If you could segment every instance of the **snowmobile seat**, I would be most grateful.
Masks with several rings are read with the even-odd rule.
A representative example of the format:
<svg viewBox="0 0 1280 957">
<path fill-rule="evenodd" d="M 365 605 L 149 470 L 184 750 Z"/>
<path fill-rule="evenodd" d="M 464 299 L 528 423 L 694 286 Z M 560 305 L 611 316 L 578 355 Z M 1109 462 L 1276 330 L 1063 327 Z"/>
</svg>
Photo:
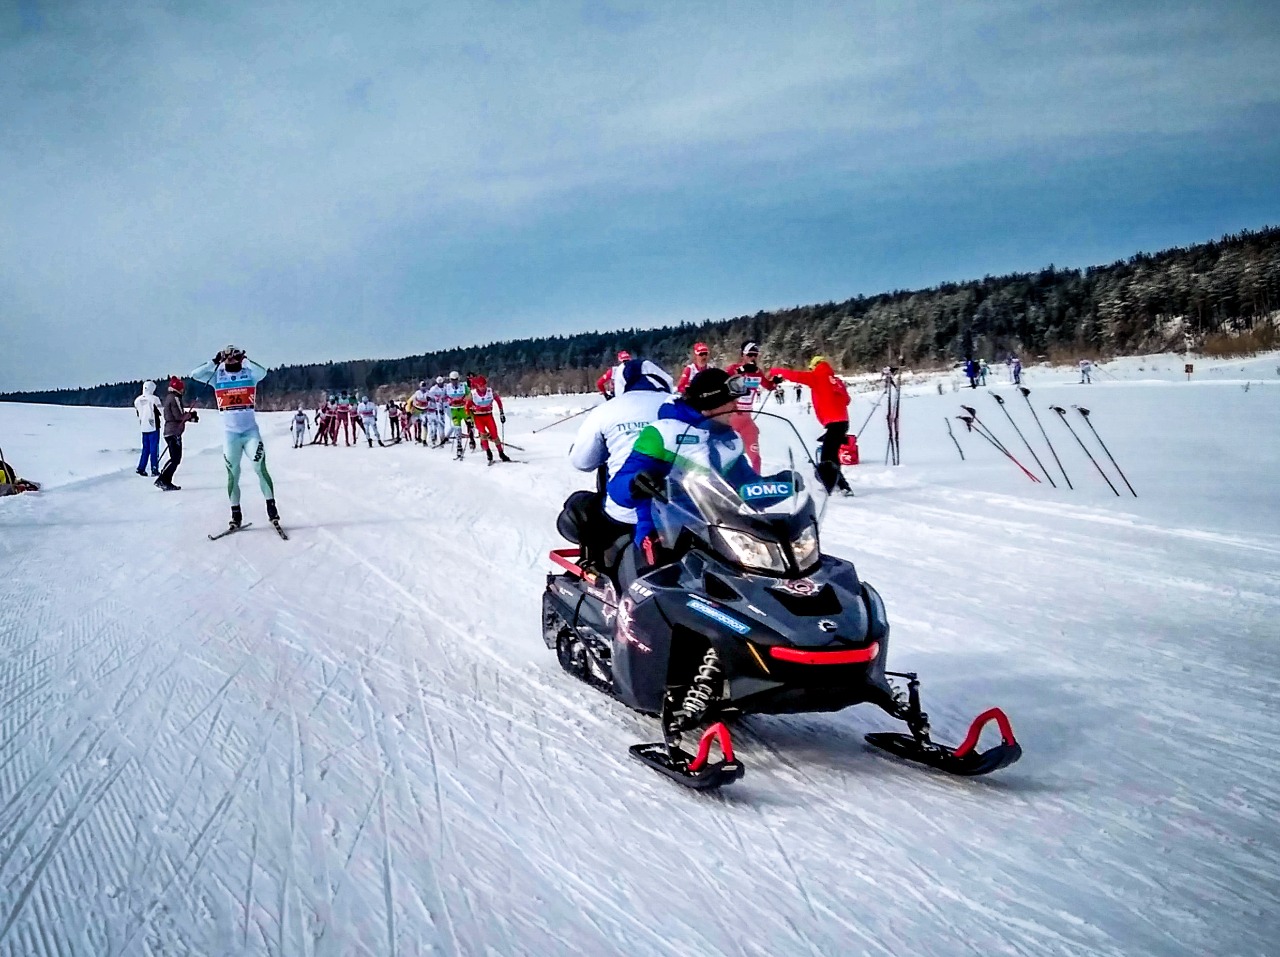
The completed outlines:
<svg viewBox="0 0 1280 957">
<path fill-rule="evenodd" d="M 603 573 L 618 583 L 618 565 L 632 537 L 632 527 L 613 521 L 603 510 L 603 500 L 598 492 L 576 491 L 567 498 L 557 520 L 557 530 L 566 540 L 581 546 L 581 559 L 579 564 L 591 571 Z"/>
</svg>

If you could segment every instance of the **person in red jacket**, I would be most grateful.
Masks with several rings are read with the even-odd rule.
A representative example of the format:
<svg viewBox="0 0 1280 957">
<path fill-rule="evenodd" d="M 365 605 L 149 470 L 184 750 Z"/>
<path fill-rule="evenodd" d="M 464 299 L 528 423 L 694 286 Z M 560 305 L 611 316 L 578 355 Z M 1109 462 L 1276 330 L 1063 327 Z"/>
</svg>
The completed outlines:
<svg viewBox="0 0 1280 957">
<path fill-rule="evenodd" d="M 709 358 L 710 354 L 708 346 L 702 342 L 697 342 L 693 349 L 693 361 L 685 367 L 678 381 L 676 390 L 678 394 L 683 394 L 694 376 L 708 368 L 713 368 Z"/>
<path fill-rule="evenodd" d="M 488 384 L 486 377 L 480 374 L 468 377 L 471 388 L 466 400 L 466 408 L 475 424 L 480 440 L 480 444 L 488 459 L 488 464 L 493 465 L 494 459 L 488 441 L 491 437 L 496 445 L 499 457 L 504 462 L 512 461 L 505 452 L 494 417 L 495 406 L 500 421 L 505 423 L 505 413 L 501 397 Z M 461 450 L 461 436 L 458 441 Z"/>
<path fill-rule="evenodd" d="M 597 379 L 596 386 L 598 391 L 605 396 L 606 401 L 614 398 L 615 392 L 614 373 L 619 366 L 633 358 L 628 350 L 620 350 L 617 355 L 617 365 L 609 368 Z"/>
<path fill-rule="evenodd" d="M 759 446 L 759 429 L 754 420 L 754 405 L 756 396 L 762 387 L 771 392 L 776 381 L 772 373 L 765 375 L 758 365 L 759 347 L 755 341 L 748 341 L 743 346 L 741 360 L 728 366 L 725 371 L 730 377 L 739 376 L 743 381 L 743 392 L 736 400 L 736 409 L 728 422 L 743 439 L 747 457 L 753 469 L 759 472 L 762 467 Z"/>
<path fill-rule="evenodd" d="M 837 376 L 829 363 L 821 355 L 811 359 L 809 371 L 772 368 L 769 373 L 770 378 L 778 378 L 809 387 L 815 415 L 826 430 L 822 437 L 818 473 L 829 493 L 837 486 L 845 493 L 852 492 L 841 471 L 838 451 L 848 439 L 850 397 L 845 383 Z"/>
</svg>

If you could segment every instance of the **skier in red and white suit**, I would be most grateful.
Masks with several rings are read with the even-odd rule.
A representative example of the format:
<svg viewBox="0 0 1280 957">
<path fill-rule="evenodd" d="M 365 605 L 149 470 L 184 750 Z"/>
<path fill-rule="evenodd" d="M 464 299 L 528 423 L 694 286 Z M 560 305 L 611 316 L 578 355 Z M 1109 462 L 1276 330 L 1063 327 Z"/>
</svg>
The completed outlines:
<svg viewBox="0 0 1280 957">
<path fill-rule="evenodd" d="M 763 372 L 758 365 L 759 345 L 753 341 L 749 341 L 743 345 L 741 360 L 727 367 L 725 371 L 731 376 L 741 376 L 746 390 L 736 401 L 736 411 L 730 416 L 729 423 L 743 439 L 749 464 L 758 472 L 761 467 L 759 444 L 759 429 L 753 418 L 755 397 L 762 387 L 771 392 L 777 381 Z"/>
<path fill-rule="evenodd" d="M 692 362 L 685 366 L 678 381 L 676 391 L 682 395 L 695 375 L 706 369 L 714 367 L 709 358 L 709 348 L 704 342 L 697 342 L 693 349 L 694 358 Z"/>
<path fill-rule="evenodd" d="M 615 375 L 624 363 L 632 359 L 631 354 L 626 350 L 621 350 L 617 355 L 617 365 L 609 368 L 597 379 L 596 386 L 598 391 L 605 396 L 606 401 L 612 399 L 615 395 Z"/>
<path fill-rule="evenodd" d="M 500 460 L 506 462 L 511 461 L 505 452 L 494 417 L 495 405 L 500 422 L 505 423 L 505 414 L 500 396 L 488 384 L 485 376 L 477 375 L 470 378 L 471 389 L 466 401 L 466 408 L 479 434 L 480 443 L 491 465 L 494 460 L 489 444 L 490 437 L 494 440 Z"/>
</svg>

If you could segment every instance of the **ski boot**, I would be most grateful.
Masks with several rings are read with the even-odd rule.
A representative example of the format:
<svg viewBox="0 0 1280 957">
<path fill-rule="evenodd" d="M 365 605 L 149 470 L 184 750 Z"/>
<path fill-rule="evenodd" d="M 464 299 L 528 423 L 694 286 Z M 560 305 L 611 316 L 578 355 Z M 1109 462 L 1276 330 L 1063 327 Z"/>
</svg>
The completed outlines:
<svg viewBox="0 0 1280 957">
<path fill-rule="evenodd" d="M 500 448 L 498 454 L 501 461 L 506 462 L 512 462 L 513 460 L 506 454 L 504 449 Z"/>
<path fill-rule="evenodd" d="M 229 524 L 229 530 L 238 530 L 243 524 L 243 517 L 240 505 L 231 505 L 231 518 Z"/>
<path fill-rule="evenodd" d="M 266 499 L 266 505 L 267 515 L 270 522 L 275 525 L 279 524 L 280 519 L 275 501 L 274 499 Z"/>
<path fill-rule="evenodd" d="M 144 469 L 137 469 L 135 474 L 146 477 L 147 473 Z M 157 476 L 160 473 L 153 473 Z"/>
<path fill-rule="evenodd" d="M 494 458 L 492 450 L 488 448 L 485 448 L 485 453 L 487 457 L 487 465 L 492 466 L 494 463 Z"/>
<path fill-rule="evenodd" d="M 162 477 L 158 477 L 154 483 L 155 486 L 163 491 L 172 491 L 181 490 L 181 487 L 170 482 L 166 482 Z"/>
</svg>

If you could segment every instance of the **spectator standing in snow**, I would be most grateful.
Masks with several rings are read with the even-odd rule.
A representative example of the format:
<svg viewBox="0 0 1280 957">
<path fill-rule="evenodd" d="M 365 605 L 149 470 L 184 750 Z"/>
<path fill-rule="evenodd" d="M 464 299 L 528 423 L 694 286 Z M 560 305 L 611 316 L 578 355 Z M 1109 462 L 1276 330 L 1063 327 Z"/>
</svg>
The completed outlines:
<svg viewBox="0 0 1280 957">
<path fill-rule="evenodd" d="M 989 367 L 985 358 L 980 360 L 979 365 L 979 384 L 983 386 L 987 386 L 987 378 L 989 371 Z"/>
<path fill-rule="evenodd" d="M 164 420 L 163 433 L 169 460 L 154 484 L 164 491 L 181 490 L 172 481 L 182 458 L 182 438 L 187 421 L 198 421 L 198 414 L 193 410 L 186 410 L 183 405 L 182 398 L 185 388 L 183 380 L 177 376 L 170 376 L 169 389 L 163 404 L 163 414 Z"/>
<path fill-rule="evenodd" d="M 155 397 L 155 384 L 152 380 L 143 383 L 141 395 L 134 401 L 134 408 L 139 420 L 142 432 L 142 451 L 136 470 L 137 474 L 145 476 L 147 462 L 150 461 L 150 475 L 157 478 L 160 474 L 158 466 L 159 443 L 162 408 L 160 401 Z"/>
<path fill-rule="evenodd" d="M 1091 378 L 1092 364 L 1090 360 L 1086 359 L 1081 359 L 1078 364 L 1081 376 L 1080 380 L 1080 384 L 1091 384 Z"/>
<path fill-rule="evenodd" d="M 970 387 L 975 390 L 978 386 L 979 367 L 977 362 L 973 358 L 968 358 L 965 363 L 964 367 L 966 376 L 969 380 Z"/>
<path fill-rule="evenodd" d="M 810 362 L 808 371 L 773 368 L 768 373 L 770 378 L 783 379 L 809 387 L 815 415 L 826 430 L 822 436 L 818 473 L 829 493 L 838 486 L 846 495 L 852 491 L 841 471 L 839 450 L 848 439 L 850 397 L 847 387 L 824 357 L 816 355 Z"/>
<path fill-rule="evenodd" d="M 1010 358 L 1010 371 L 1012 382 L 1016 385 L 1021 385 L 1022 365 L 1020 360 L 1016 355 Z"/>
<path fill-rule="evenodd" d="M 292 429 L 294 437 L 294 448 L 300 448 L 304 443 L 305 433 L 310 427 L 310 422 L 302 406 L 299 406 L 292 420 Z"/>
</svg>

